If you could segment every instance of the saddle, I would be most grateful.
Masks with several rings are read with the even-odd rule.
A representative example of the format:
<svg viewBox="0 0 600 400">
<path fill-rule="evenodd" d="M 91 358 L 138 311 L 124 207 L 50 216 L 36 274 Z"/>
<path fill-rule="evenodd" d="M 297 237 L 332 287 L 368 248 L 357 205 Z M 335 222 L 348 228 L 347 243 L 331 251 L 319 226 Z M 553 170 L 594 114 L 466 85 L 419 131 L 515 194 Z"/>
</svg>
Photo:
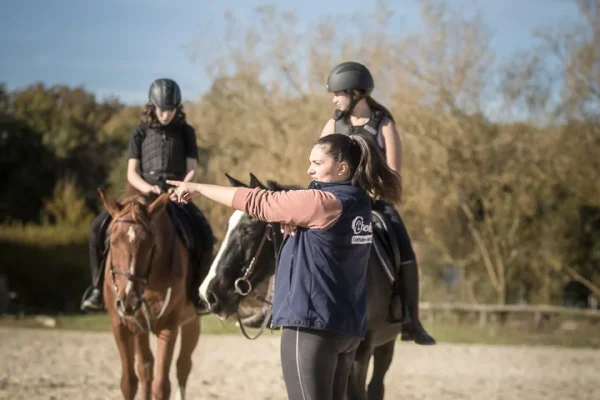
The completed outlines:
<svg viewBox="0 0 600 400">
<path fill-rule="evenodd" d="M 399 270 L 401 261 L 400 256 L 400 250 L 398 240 L 389 222 L 382 213 L 376 211 L 372 211 L 373 233 L 374 238 L 372 247 L 377 257 L 384 272 L 389 279 L 391 284 L 393 284 Z"/>
<path fill-rule="evenodd" d="M 201 225 L 203 222 L 203 217 L 193 212 L 189 209 L 173 202 L 167 202 L 167 211 L 169 214 L 177 232 L 184 244 L 187 250 L 192 254 L 196 254 L 200 251 L 199 247 L 202 243 L 202 241 L 208 239 L 201 237 L 205 231 Z M 201 212 L 197 211 L 198 214 Z"/>
</svg>

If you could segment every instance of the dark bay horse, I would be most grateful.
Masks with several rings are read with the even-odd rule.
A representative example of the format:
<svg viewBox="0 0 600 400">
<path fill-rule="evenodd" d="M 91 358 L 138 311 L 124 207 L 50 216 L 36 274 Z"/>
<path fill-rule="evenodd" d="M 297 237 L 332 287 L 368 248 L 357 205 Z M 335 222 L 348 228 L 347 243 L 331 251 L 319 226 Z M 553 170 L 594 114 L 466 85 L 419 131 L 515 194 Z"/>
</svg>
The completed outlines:
<svg viewBox="0 0 600 400">
<path fill-rule="evenodd" d="M 99 190 L 103 205 L 113 218 L 109 230 L 110 244 L 105 266 L 104 297 L 107 310 L 110 316 L 113 334 L 120 354 L 122 368 L 121 389 L 124 399 L 134 399 L 140 383 L 141 399 L 169 399 L 171 391 L 169 373 L 179 329 L 181 325 L 181 347 L 177 363 L 177 374 L 180 398 L 185 400 L 185 389 L 192 365 L 191 357 L 200 337 L 200 321 L 187 295 L 186 285 L 188 274 L 188 252 L 179 237 L 166 209 L 169 198 L 169 194 L 154 195 L 131 194 L 118 203 Z M 150 331 L 157 336 L 156 361 L 152 352 L 149 341 Z M 137 376 L 133 366 L 137 355 Z"/>
<path fill-rule="evenodd" d="M 240 324 L 256 327 L 269 318 L 271 309 L 269 292 L 272 288 L 272 278 L 275 272 L 276 257 L 283 238 L 279 224 L 265 222 L 254 219 L 240 211 L 235 211 L 229 219 L 226 234 L 208 275 L 202 284 L 200 294 L 209 305 L 212 312 L 223 318 L 228 318 L 242 310 Z M 373 250 L 368 267 L 368 299 L 367 334 L 357 351 L 348 386 L 348 400 L 382 400 L 384 396 L 384 377 L 392 361 L 397 336 L 401 333 L 401 324 L 389 324 L 388 319 L 388 312 L 392 291 L 392 285 Z M 284 190 L 294 188 L 290 186 L 282 186 L 270 180 L 266 187 L 253 175 L 249 186 L 227 175 L 232 186 L 241 187 L 259 187 L 274 190 Z M 374 361 L 373 373 L 367 389 L 367 372 L 371 356 Z"/>
</svg>

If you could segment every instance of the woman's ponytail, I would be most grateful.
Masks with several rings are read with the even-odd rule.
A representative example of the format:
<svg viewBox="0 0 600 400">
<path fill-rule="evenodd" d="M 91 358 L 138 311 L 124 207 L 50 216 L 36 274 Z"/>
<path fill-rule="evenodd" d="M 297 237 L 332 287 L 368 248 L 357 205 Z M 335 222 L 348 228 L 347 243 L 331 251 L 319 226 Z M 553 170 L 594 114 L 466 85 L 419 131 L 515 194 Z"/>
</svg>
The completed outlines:
<svg viewBox="0 0 600 400">
<path fill-rule="evenodd" d="M 373 196 L 388 202 L 397 203 L 401 202 L 402 188 L 400 175 L 389 167 L 384 156 L 372 139 L 356 134 L 348 136 L 337 133 L 321 137 L 315 144 L 320 145 L 326 145 L 328 154 L 338 162 L 346 161 L 349 166 L 352 185 L 363 188 Z"/>
<path fill-rule="evenodd" d="M 376 146 L 371 139 L 368 139 L 363 136 L 354 134 L 349 137 L 360 148 L 360 159 L 352 177 L 352 183 L 354 186 L 363 187 L 373 195 L 385 201 L 395 203 L 400 203 L 402 195 L 402 187 L 400 175 L 389 167 L 382 153 Z"/>
</svg>

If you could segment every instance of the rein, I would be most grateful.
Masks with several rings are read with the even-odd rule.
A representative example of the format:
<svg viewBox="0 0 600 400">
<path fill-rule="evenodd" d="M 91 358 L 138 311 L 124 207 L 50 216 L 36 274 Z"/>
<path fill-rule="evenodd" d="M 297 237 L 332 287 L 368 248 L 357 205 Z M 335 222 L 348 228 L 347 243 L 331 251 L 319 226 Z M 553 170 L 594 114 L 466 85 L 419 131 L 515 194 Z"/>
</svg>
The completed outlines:
<svg viewBox="0 0 600 400">
<path fill-rule="evenodd" d="M 145 333 L 151 331 L 151 324 L 150 319 L 156 320 L 161 318 L 166 310 L 170 299 L 171 291 L 171 287 L 168 288 L 163 306 L 158 315 L 153 316 L 148 305 L 148 301 L 145 297 L 145 293 L 152 270 L 156 245 L 152 246 L 147 272 L 144 277 L 119 269 L 115 269 L 112 260 L 112 253 L 109 252 L 110 262 L 110 270 L 114 289 L 116 294 L 120 294 L 116 281 L 116 275 L 125 276 L 129 282 L 140 282 L 143 286 L 142 296 L 141 301 L 146 324 L 143 328 L 134 312 L 133 320 L 140 329 Z M 172 266 L 175 255 L 176 233 L 172 235 L 172 250 L 170 254 L 168 265 Z M 116 223 L 128 223 L 136 225 L 141 225 L 132 218 L 122 217 L 113 221 Z M 131 265 L 131 255 L 128 263 Z"/>
</svg>

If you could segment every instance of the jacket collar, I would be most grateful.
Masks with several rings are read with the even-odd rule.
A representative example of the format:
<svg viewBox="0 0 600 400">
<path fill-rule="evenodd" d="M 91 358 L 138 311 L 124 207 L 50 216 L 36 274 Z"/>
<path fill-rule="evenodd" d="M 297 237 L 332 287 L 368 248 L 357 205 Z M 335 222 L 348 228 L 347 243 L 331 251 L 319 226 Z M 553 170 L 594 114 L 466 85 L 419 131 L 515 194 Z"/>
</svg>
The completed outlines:
<svg viewBox="0 0 600 400">
<path fill-rule="evenodd" d="M 308 188 L 309 189 L 320 189 L 335 186 L 341 186 L 339 185 L 347 186 L 351 186 L 352 184 L 350 180 L 346 181 L 330 182 L 326 182 L 316 181 L 314 180 L 309 183 Z"/>
</svg>

